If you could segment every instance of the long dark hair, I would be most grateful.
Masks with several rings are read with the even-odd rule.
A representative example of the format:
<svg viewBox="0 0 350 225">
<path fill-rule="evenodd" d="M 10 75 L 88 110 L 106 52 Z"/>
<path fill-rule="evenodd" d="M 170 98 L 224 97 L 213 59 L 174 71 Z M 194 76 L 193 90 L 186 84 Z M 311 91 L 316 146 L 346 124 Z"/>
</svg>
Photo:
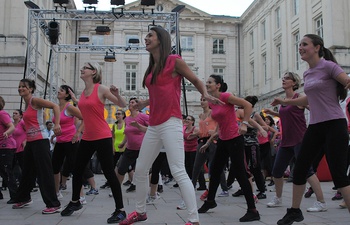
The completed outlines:
<svg viewBox="0 0 350 225">
<path fill-rule="evenodd" d="M 70 86 L 66 85 L 61 85 L 60 88 L 62 88 L 64 91 L 65 89 L 65 91 L 68 95 L 65 99 L 67 101 L 68 101 L 72 98 L 70 94 L 69 94 L 69 90 L 71 90 L 74 94 L 74 91 Z"/>
<path fill-rule="evenodd" d="M 36 89 L 36 85 L 34 80 L 28 79 L 27 80 L 26 78 L 21 80 L 19 81 L 25 84 L 26 84 L 27 89 L 28 88 L 32 88 L 33 89 L 31 93 L 33 94 Z"/>
<path fill-rule="evenodd" d="M 324 43 L 322 38 L 319 36 L 315 34 L 307 34 L 303 36 L 311 39 L 311 41 L 315 47 L 316 46 L 319 45 L 320 47 L 318 54 L 320 58 L 322 57 L 326 60 L 332 61 L 337 64 L 338 64 L 334 56 L 330 50 L 324 47 Z M 337 89 L 337 95 L 339 99 L 339 100 L 343 101 L 345 100 L 347 96 L 347 92 L 348 92 L 340 82 L 337 82 L 337 86 L 336 91 Z"/>
<path fill-rule="evenodd" d="M 145 87 L 145 81 L 148 75 L 152 72 L 152 77 L 151 84 L 155 84 L 158 76 L 162 71 L 164 68 L 166 64 L 167 58 L 171 53 L 171 39 L 170 35 L 164 28 L 156 26 L 153 27 L 149 29 L 153 31 L 157 34 L 158 42 L 159 40 L 160 56 L 159 54 L 160 61 L 154 66 L 156 62 L 155 61 L 153 56 L 150 52 L 149 63 L 149 64 L 144 76 L 142 85 Z"/>
</svg>

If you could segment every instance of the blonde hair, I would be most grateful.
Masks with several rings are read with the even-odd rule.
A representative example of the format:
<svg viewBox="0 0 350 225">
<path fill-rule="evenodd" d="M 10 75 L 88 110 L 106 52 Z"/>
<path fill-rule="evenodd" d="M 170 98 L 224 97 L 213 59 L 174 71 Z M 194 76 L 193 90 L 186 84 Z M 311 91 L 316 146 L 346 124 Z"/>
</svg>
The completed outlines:
<svg viewBox="0 0 350 225">
<path fill-rule="evenodd" d="M 293 87 L 294 92 L 295 90 L 299 89 L 301 82 L 301 80 L 298 74 L 293 72 L 287 72 L 283 75 L 286 75 L 290 77 L 295 83 L 295 84 Z"/>
<path fill-rule="evenodd" d="M 95 62 L 87 62 L 87 64 L 93 68 L 96 72 L 93 76 L 93 83 L 101 83 L 102 79 L 102 67 L 100 66 L 101 65 Z"/>
</svg>

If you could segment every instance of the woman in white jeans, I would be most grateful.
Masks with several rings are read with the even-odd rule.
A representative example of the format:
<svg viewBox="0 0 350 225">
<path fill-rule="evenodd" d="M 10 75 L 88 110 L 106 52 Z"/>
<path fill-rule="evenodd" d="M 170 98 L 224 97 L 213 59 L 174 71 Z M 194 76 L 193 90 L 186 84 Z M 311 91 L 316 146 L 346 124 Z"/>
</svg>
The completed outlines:
<svg viewBox="0 0 350 225">
<path fill-rule="evenodd" d="M 137 102 L 140 110 L 144 107 L 150 105 L 149 125 L 144 138 L 136 164 L 134 179 L 137 187 L 136 192 L 136 210 L 126 217 L 119 225 L 128 225 L 140 221 L 147 221 L 146 206 L 147 191 L 149 186 L 148 171 L 154 161 L 158 155 L 162 146 L 164 146 L 172 175 L 180 187 L 181 192 L 189 214 L 189 222 L 185 225 L 198 225 L 199 221 L 194 188 L 186 172 L 184 164 L 184 149 L 182 117 L 182 113 L 180 108 L 181 82 L 183 77 L 190 81 L 198 90 L 206 100 L 218 104 L 222 104 L 222 102 L 208 94 L 204 84 L 191 70 L 179 55 L 171 55 L 171 39 L 169 33 L 161 27 L 152 27 L 145 38 L 146 50 L 150 52 L 150 57 L 148 69 L 146 70 L 143 82 L 143 86 L 148 88 L 149 94 L 149 99 Z"/>
</svg>

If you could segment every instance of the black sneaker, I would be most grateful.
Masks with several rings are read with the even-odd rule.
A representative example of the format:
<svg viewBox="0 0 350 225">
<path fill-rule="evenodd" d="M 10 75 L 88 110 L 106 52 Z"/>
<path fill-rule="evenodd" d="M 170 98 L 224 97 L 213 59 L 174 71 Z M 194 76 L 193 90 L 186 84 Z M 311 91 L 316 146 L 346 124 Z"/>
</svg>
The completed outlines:
<svg viewBox="0 0 350 225">
<path fill-rule="evenodd" d="M 82 207 L 81 203 L 79 202 L 81 201 L 76 201 L 78 202 L 74 203 L 70 201 L 68 205 L 66 207 L 61 213 L 61 216 L 68 216 L 72 215 L 73 212 L 76 211 L 80 210 Z"/>
<path fill-rule="evenodd" d="M 260 220 L 260 216 L 258 211 L 254 211 L 256 212 L 249 210 L 247 210 L 247 212 L 244 216 L 239 219 L 240 222 L 249 222 L 253 221 Z"/>
<path fill-rule="evenodd" d="M 300 222 L 304 220 L 303 214 L 299 208 L 297 209 L 287 208 L 287 212 L 285 216 L 276 223 L 279 225 L 290 225 L 294 222 Z"/>
<path fill-rule="evenodd" d="M 16 200 L 11 198 L 11 199 L 7 201 L 7 204 L 13 204 L 17 203 Z"/>
<path fill-rule="evenodd" d="M 304 195 L 305 198 L 310 198 L 311 196 L 314 192 L 312 188 L 313 187 L 309 187 L 307 191 Z"/>
<path fill-rule="evenodd" d="M 0 192 L 0 199 L 3 199 L 3 195 L 1 191 Z"/>
<path fill-rule="evenodd" d="M 217 205 L 215 201 L 216 200 L 211 201 L 207 201 L 207 199 L 202 206 L 200 206 L 202 207 L 198 209 L 198 213 L 205 213 L 210 209 L 215 208 Z"/>
<path fill-rule="evenodd" d="M 136 190 L 136 185 L 132 184 L 131 184 L 128 189 L 126 189 L 127 194 L 128 192 L 132 192 Z"/>
<path fill-rule="evenodd" d="M 257 198 L 260 199 L 266 199 L 267 198 L 265 193 L 261 192 L 259 194 L 258 192 Z"/>
<path fill-rule="evenodd" d="M 243 191 L 240 189 L 231 195 L 234 197 L 238 197 L 242 195 L 244 195 Z"/>
<path fill-rule="evenodd" d="M 107 219 L 107 223 L 109 224 L 114 223 L 118 223 L 124 220 L 125 218 L 126 220 L 126 213 L 125 211 L 115 210 L 117 211 L 113 212 L 111 217 Z"/>
<path fill-rule="evenodd" d="M 125 186 L 128 186 L 132 184 L 130 180 L 128 180 L 122 184 Z"/>
<path fill-rule="evenodd" d="M 102 189 L 109 188 L 110 188 L 109 184 L 107 183 L 109 182 L 104 182 L 106 183 L 99 187 Z"/>
<path fill-rule="evenodd" d="M 275 185 L 274 180 L 271 180 L 269 184 L 268 185 L 268 186 L 272 186 Z"/>
<path fill-rule="evenodd" d="M 205 186 L 201 186 L 197 188 L 197 191 L 202 191 L 207 190 L 207 187 Z"/>
<path fill-rule="evenodd" d="M 163 185 L 158 185 L 157 190 L 157 192 L 162 193 L 163 193 Z"/>
</svg>

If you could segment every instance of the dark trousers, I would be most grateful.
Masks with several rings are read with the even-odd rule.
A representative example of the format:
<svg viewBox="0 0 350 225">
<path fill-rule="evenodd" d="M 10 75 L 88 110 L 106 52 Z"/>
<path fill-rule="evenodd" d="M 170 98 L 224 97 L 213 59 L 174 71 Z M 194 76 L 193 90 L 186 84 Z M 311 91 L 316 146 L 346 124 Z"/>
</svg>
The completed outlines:
<svg viewBox="0 0 350 225">
<path fill-rule="evenodd" d="M 33 187 L 36 177 L 38 183 L 42 198 L 47 207 L 57 207 L 61 205 L 57 198 L 55 187 L 52 165 L 50 153 L 50 145 L 48 139 L 36 140 L 38 141 L 27 142 L 24 151 L 24 168 L 22 172 L 22 178 L 18 190 L 16 200 L 18 202 L 22 202 L 27 201 L 31 199 L 30 193 Z"/>
<path fill-rule="evenodd" d="M 164 152 L 160 152 L 159 154 L 152 165 L 151 171 L 151 179 L 150 183 L 153 184 L 158 184 L 159 180 L 159 174 L 162 167 L 163 163 L 166 159 L 166 153 Z"/>
<path fill-rule="evenodd" d="M 10 196 L 11 199 L 15 199 L 15 197 L 17 190 L 17 186 L 13 172 L 13 166 L 12 164 L 14 159 L 15 149 L 0 149 L 0 171 L 1 175 L 3 178 L 3 182 L 6 181 L 7 186 L 9 190 Z"/>
<path fill-rule="evenodd" d="M 229 140 L 224 140 L 218 139 L 217 145 L 217 149 L 212 163 L 210 171 L 211 177 L 210 176 L 209 189 L 208 200 L 214 200 L 220 181 L 220 175 L 227 163 L 228 157 L 230 157 L 234 174 L 244 193 L 245 199 L 247 203 L 248 209 L 256 209 L 255 205 L 252 189 L 246 173 L 246 167 L 244 157 L 244 139 L 242 135 Z"/>
<path fill-rule="evenodd" d="M 72 201 L 78 201 L 80 197 L 80 191 L 82 186 L 83 176 L 86 166 L 95 152 L 96 151 L 98 159 L 100 163 L 104 174 L 111 188 L 115 204 L 116 209 L 124 208 L 122 194 L 121 190 L 121 186 L 117 178 L 113 165 L 112 138 L 102 139 L 93 141 L 89 141 L 81 140 L 77 153 L 76 166 L 73 172 L 73 188 Z"/>
<path fill-rule="evenodd" d="M 261 192 L 265 192 L 265 180 L 261 171 L 260 152 L 259 145 L 251 145 L 249 146 L 245 146 L 245 150 L 246 160 L 249 166 L 248 168 L 250 173 L 254 176 L 256 185 L 257 185 L 259 191 Z"/>
</svg>

